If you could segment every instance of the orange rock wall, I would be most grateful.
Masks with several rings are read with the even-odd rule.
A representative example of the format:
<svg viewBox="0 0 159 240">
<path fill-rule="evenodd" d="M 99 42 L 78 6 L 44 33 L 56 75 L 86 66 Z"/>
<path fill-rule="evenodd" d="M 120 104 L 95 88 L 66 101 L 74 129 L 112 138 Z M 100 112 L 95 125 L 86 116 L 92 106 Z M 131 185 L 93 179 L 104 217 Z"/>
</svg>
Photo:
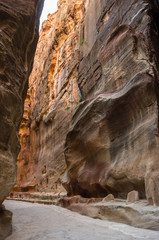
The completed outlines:
<svg viewBox="0 0 159 240">
<path fill-rule="evenodd" d="M 81 56 L 80 49 L 80 34 L 84 13 L 84 7 L 83 0 L 73 1 L 59 1 L 58 6 L 58 12 L 48 15 L 48 19 L 44 22 L 40 33 L 40 37 L 34 61 L 34 67 L 29 82 L 29 90 L 25 104 L 25 111 L 19 135 L 22 148 L 18 158 L 18 167 L 17 184 L 15 188 L 16 191 L 62 191 L 61 180 L 66 168 L 64 156 L 64 146 L 66 135 L 71 124 L 72 115 L 74 114 L 81 98 L 77 82 L 78 68 Z"/>
</svg>

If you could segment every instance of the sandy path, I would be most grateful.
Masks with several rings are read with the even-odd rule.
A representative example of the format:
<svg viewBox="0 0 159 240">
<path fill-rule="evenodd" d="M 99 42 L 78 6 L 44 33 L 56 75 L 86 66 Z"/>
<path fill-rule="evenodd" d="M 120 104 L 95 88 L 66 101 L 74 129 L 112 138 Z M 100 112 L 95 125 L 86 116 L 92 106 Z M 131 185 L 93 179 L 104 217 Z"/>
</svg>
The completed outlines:
<svg viewBox="0 0 159 240">
<path fill-rule="evenodd" d="M 13 231 L 12 235 L 7 238 L 7 240 L 68 240 L 132 240 L 136 239 L 153 240 L 159 240 L 159 232 L 152 231 L 139 229 L 135 228 L 122 224 L 113 223 L 96 219 L 92 219 L 88 217 L 82 216 L 77 213 L 72 212 L 66 209 L 61 208 L 56 206 L 42 205 L 16 201 L 5 201 L 5 207 L 13 212 Z"/>
</svg>

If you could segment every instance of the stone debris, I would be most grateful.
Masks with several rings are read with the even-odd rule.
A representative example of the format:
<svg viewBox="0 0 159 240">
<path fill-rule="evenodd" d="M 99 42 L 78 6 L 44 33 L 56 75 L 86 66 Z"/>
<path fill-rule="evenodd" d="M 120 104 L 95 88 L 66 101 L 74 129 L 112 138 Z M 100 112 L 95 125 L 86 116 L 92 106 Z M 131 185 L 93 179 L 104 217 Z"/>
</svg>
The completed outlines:
<svg viewBox="0 0 159 240">
<path fill-rule="evenodd" d="M 113 201 L 115 200 L 114 196 L 111 194 L 108 195 L 104 198 L 103 198 L 102 202 L 106 202 Z"/>
<path fill-rule="evenodd" d="M 131 191 L 130 193 L 129 191 L 127 198 L 127 202 L 129 202 L 133 203 L 137 201 L 139 201 L 139 192 L 137 191 Z"/>
</svg>

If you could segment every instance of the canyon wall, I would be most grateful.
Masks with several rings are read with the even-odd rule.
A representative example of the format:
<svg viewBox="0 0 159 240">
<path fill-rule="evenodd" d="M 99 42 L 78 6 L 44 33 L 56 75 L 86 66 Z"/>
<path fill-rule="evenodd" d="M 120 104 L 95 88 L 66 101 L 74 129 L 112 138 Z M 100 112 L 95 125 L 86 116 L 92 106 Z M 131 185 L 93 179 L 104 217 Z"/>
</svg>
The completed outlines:
<svg viewBox="0 0 159 240">
<path fill-rule="evenodd" d="M 62 191 L 61 179 L 64 174 L 66 167 L 64 155 L 64 146 L 66 135 L 71 124 L 72 115 L 75 112 L 80 100 L 80 94 L 77 81 L 78 75 L 78 68 L 80 61 L 80 53 L 79 49 L 80 41 L 80 34 L 84 13 L 84 7 L 83 0 L 72 0 L 62 1 L 58 1 L 58 12 L 49 15 L 48 20 L 43 23 L 39 41 L 35 57 L 33 70 L 29 82 L 29 90 L 27 99 L 25 105 L 25 112 L 20 131 L 20 138 L 22 149 L 18 159 L 18 169 L 17 184 L 15 188 L 16 191 L 28 191 L 57 192 Z"/>
<path fill-rule="evenodd" d="M 35 52 L 38 39 L 38 25 L 40 13 L 43 4 L 41 0 L 25 0 L 27 1 L 19 0 L 0 0 L 0 123 L 1 127 L 0 142 L 0 239 L 7 234 L 7 218 L 9 223 L 9 229 L 10 227 L 10 219 L 11 215 L 4 211 L 4 207 L 1 206 L 2 202 L 12 189 L 16 181 L 16 161 L 20 148 L 18 137 L 18 132 L 21 120 L 22 121 L 24 100 L 26 95 L 29 75 L 32 69 L 33 59 Z M 3 227 L 3 219 L 5 222 L 5 227 Z"/>
<path fill-rule="evenodd" d="M 42 29 L 34 63 L 34 68 L 30 78 L 30 84 L 26 106 L 26 111 L 20 133 L 22 148 L 18 163 L 18 175 L 17 190 L 55 192 L 62 191 L 61 182 L 66 189 L 69 195 L 81 194 L 86 197 L 103 197 L 112 192 L 116 197 L 125 198 L 128 192 L 132 190 L 138 190 L 141 198 L 147 197 L 149 204 L 159 204 L 158 176 L 159 172 L 158 149 L 159 136 L 158 131 L 158 64 L 159 53 L 158 49 L 159 35 L 159 23 L 158 19 L 159 1 L 137 0 L 124 1 L 107 0 L 65 1 L 60 0 L 57 13 L 49 16 Z"/>
<path fill-rule="evenodd" d="M 81 93 L 84 100 L 80 105 L 73 117 L 73 124 L 67 135 L 65 148 L 65 154 L 67 166 L 67 172 L 65 178 L 65 186 L 70 194 L 80 194 L 84 196 L 103 196 L 112 192 L 117 197 L 126 197 L 129 191 L 138 190 L 141 198 L 147 197 L 149 203 L 159 205 L 159 179 L 158 142 L 159 144 L 158 131 L 158 46 L 158 27 L 156 19 L 156 7 L 149 1 L 142 1 L 132 0 L 128 2 L 123 0 L 117 1 L 97 0 L 99 1 L 90 1 L 84 22 L 84 26 L 85 40 L 88 46 L 84 48 L 84 57 L 81 62 L 79 67 L 78 82 Z M 90 24 L 95 20 L 95 24 Z"/>
</svg>

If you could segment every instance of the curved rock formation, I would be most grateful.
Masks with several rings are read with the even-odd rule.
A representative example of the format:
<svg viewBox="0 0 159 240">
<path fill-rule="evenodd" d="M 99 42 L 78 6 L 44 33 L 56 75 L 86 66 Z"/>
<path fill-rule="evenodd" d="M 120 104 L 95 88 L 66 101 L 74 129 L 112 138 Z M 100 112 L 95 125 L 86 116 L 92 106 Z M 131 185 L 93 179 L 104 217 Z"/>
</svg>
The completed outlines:
<svg viewBox="0 0 159 240">
<path fill-rule="evenodd" d="M 62 181 L 69 195 L 80 194 L 85 197 L 103 197 L 112 192 L 115 197 L 126 198 L 129 191 L 138 190 L 141 199 L 147 197 L 149 204 L 159 204 L 158 174 L 159 170 L 158 155 L 158 101 L 159 91 L 158 82 L 159 76 L 158 72 L 159 52 L 158 48 L 159 36 L 159 23 L 158 19 L 159 7 L 159 0 L 137 0 L 123 1 L 108 0 L 64 1 L 60 0 L 58 6 L 58 12 L 49 16 L 48 20 L 44 23 L 36 54 L 33 71 L 30 80 L 30 87 L 28 95 L 30 99 L 26 104 L 26 112 L 20 133 L 22 148 L 18 163 L 18 177 L 17 190 L 42 191 L 48 192 L 52 191 L 57 192 L 61 191 L 61 179 L 67 167 L 67 170 Z"/>
<path fill-rule="evenodd" d="M 27 90 L 28 79 L 32 68 L 33 59 L 38 39 L 38 24 L 39 12 L 42 6 L 42 0 L 33 1 L 35 0 L 28 1 L 18 0 L 0 0 L 0 123 L 1 127 L 0 142 L 0 205 L 13 187 L 16 181 L 16 159 L 20 150 L 20 146 L 18 138 L 18 132 L 23 113 L 23 105 Z"/>
<path fill-rule="evenodd" d="M 73 124 L 67 136 L 65 155 L 68 170 L 64 179 L 64 185 L 70 194 L 80 194 L 83 196 L 103 196 L 112 192 L 115 196 L 125 197 L 129 191 L 138 190 L 141 197 L 145 197 L 145 192 L 149 203 L 159 205 L 158 172 L 159 174 L 158 153 L 158 58 L 159 57 L 157 48 L 158 36 L 157 24 L 152 4 L 148 1 L 140 1 L 132 0 L 128 3 L 124 1 L 90 1 L 86 15 L 84 25 L 85 41 L 87 41 L 89 47 L 84 46 L 84 58 L 80 64 L 78 82 L 83 97 L 85 101 L 81 103 L 77 111 L 73 117 Z M 95 12 L 96 4 L 100 6 L 97 11 L 96 24 L 91 25 L 91 12 Z"/>
</svg>

